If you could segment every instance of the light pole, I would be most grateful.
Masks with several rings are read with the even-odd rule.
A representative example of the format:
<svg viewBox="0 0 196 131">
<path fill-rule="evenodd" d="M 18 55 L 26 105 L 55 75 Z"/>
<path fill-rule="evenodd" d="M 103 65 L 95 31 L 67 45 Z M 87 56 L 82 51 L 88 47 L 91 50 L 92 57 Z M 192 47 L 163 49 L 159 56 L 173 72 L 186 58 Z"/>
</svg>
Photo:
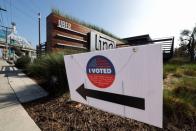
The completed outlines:
<svg viewBox="0 0 196 131">
<path fill-rule="evenodd" d="M 38 57 L 41 53 L 41 23 L 40 25 L 41 18 L 41 13 L 38 13 L 38 36 L 39 34 L 38 38 L 39 36 L 38 49 L 38 53 L 37 51 L 38 55 Z"/>
<path fill-rule="evenodd" d="M 38 13 L 38 27 L 39 39 L 39 46 L 41 46 L 41 30 L 40 28 L 41 24 L 40 26 L 41 15 L 42 14 Z"/>
</svg>

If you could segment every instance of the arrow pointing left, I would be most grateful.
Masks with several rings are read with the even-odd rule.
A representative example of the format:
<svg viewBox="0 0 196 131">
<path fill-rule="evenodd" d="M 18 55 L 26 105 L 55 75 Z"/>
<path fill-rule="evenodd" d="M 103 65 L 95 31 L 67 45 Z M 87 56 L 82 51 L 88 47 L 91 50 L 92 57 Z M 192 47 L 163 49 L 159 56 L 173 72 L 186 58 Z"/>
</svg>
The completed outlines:
<svg viewBox="0 0 196 131">
<path fill-rule="evenodd" d="M 104 92 L 90 89 L 86 89 L 84 86 L 84 84 L 83 84 L 78 88 L 75 90 L 86 100 L 87 100 L 87 96 L 89 97 L 98 99 L 114 103 L 127 106 L 140 109 L 145 110 L 145 99 L 143 98 L 136 97 L 123 95 L 119 94 L 112 93 L 108 92 Z"/>
</svg>

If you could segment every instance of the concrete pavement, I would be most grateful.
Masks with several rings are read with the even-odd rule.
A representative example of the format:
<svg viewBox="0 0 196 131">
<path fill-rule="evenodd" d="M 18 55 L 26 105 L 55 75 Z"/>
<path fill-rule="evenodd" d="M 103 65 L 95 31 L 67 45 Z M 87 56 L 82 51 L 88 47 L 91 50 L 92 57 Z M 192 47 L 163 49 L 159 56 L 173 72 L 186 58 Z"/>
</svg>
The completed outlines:
<svg viewBox="0 0 196 131">
<path fill-rule="evenodd" d="M 7 74 L 8 76 L 9 83 L 13 89 L 16 94 L 17 97 L 20 102 L 23 103 L 30 101 L 35 100 L 42 97 L 47 96 L 47 93 L 34 81 L 28 77 L 23 73 L 15 67 L 12 67 L 12 66 L 8 68 L 10 69 Z"/>
<path fill-rule="evenodd" d="M 16 68 L 11 66 L 4 61 L 0 59 L 0 131 L 40 131 L 39 127 L 38 127 L 25 110 L 20 103 L 31 101 L 45 96 L 48 94 L 39 86 L 32 80 L 27 77 L 26 75 Z"/>
</svg>

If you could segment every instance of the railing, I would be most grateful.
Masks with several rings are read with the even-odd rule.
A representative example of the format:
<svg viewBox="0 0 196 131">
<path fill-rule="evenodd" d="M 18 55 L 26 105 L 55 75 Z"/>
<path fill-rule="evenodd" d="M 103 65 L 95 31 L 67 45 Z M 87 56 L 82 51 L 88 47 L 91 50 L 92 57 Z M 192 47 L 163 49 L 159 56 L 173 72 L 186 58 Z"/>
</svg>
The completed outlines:
<svg viewBox="0 0 196 131">
<path fill-rule="evenodd" d="M 165 38 L 150 40 L 152 39 L 146 40 L 148 39 L 142 40 L 141 39 L 137 40 L 133 39 L 130 44 L 130 41 L 125 42 L 125 44 L 121 44 L 117 45 L 117 47 L 121 48 L 119 47 L 135 46 L 150 44 L 154 44 L 158 43 L 162 44 L 163 58 L 164 61 L 167 61 L 172 58 L 174 50 L 174 37 L 169 37 L 171 38 Z"/>
<path fill-rule="evenodd" d="M 167 61 L 172 58 L 174 50 L 174 37 L 170 38 L 165 38 L 153 40 L 150 42 L 157 43 L 161 43 L 162 44 L 163 58 L 164 61 Z"/>
</svg>

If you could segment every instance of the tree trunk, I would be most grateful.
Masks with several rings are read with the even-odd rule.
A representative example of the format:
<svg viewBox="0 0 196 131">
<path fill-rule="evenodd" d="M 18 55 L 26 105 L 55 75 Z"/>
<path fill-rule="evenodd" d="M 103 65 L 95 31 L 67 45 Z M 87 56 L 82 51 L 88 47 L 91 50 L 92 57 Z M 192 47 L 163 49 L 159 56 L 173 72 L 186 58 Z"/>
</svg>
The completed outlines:
<svg viewBox="0 0 196 131">
<path fill-rule="evenodd" d="M 194 48 L 195 50 L 195 44 L 194 35 L 192 33 L 192 41 L 190 42 L 189 49 L 190 57 L 190 61 L 193 62 L 194 60 L 195 52 Z"/>
<path fill-rule="evenodd" d="M 194 61 L 195 51 L 194 53 L 194 48 L 190 48 L 190 61 L 193 62 Z"/>
</svg>

